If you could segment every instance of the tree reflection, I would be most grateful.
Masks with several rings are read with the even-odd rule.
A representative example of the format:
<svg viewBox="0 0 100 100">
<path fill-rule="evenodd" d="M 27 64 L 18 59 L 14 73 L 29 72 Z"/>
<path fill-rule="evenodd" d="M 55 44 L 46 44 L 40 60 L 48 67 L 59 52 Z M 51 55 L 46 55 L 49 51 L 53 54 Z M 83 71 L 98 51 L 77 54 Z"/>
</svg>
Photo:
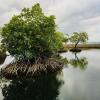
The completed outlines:
<svg viewBox="0 0 100 100">
<path fill-rule="evenodd" d="M 56 100 L 57 96 L 59 95 L 59 91 L 58 90 L 61 85 L 63 82 L 62 80 L 58 80 L 56 76 L 56 74 L 52 74 L 54 75 L 49 75 L 38 79 L 36 80 L 31 79 L 25 80 L 14 80 L 7 86 L 6 84 L 3 88 L 2 91 L 3 97 L 4 95 L 4 100 Z"/>
<path fill-rule="evenodd" d="M 75 57 L 76 58 L 70 59 L 69 63 L 75 68 L 79 68 L 78 67 L 82 70 L 85 70 L 87 67 L 88 62 L 86 58 L 87 57 L 83 57 L 79 58 L 77 55 L 77 53 L 74 53 Z"/>
</svg>

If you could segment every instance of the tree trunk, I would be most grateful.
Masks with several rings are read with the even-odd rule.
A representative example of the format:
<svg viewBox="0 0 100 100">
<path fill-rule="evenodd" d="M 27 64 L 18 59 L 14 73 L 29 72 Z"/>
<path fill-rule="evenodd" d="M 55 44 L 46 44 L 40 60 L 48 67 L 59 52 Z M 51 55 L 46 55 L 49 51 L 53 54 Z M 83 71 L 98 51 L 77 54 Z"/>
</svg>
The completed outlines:
<svg viewBox="0 0 100 100">
<path fill-rule="evenodd" d="M 74 46 L 75 49 L 80 41 L 79 39 L 75 44 L 75 48 Z"/>
</svg>

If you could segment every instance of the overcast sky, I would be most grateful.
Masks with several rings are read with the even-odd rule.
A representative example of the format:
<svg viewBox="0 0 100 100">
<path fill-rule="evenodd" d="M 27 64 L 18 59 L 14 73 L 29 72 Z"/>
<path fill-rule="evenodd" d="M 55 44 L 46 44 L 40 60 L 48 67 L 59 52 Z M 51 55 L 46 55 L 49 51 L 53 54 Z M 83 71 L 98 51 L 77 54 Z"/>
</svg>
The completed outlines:
<svg viewBox="0 0 100 100">
<path fill-rule="evenodd" d="M 78 32 L 87 31 L 85 32 L 89 33 L 89 41 L 98 42 L 100 42 L 100 0 L 0 0 L 0 26 L 2 26 L 9 21 L 9 20 L 14 14 L 18 14 L 24 6 L 25 7 L 30 7 L 36 3 L 40 3 L 43 10 L 46 14 L 50 14 L 55 15 L 56 19 L 56 23 L 58 26 L 58 30 L 67 34 L 74 32 Z"/>
</svg>

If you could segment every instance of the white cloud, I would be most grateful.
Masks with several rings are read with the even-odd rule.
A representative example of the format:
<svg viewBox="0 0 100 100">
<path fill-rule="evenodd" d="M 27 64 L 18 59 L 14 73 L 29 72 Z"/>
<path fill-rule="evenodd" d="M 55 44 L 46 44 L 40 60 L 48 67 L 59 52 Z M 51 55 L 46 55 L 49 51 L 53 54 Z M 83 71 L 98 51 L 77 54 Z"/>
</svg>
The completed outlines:
<svg viewBox="0 0 100 100">
<path fill-rule="evenodd" d="M 8 0 L 0 0 L 0 24 L 1 26 L 8 22 L 11 17 L 15 14 L 19 12 L 20 12 L 23 7 L 31 7 L 34 3 L 39 2 L 41 5 L 46 14 L 52 14 L 56 16 L 56 22 L 58 26 L 58 30 L 59 30 L 65 33 L 71 33 L 75 31 L 81 32 L 79 31 L 85 31 L 89 33 L 90 40 L 88 41 L 100 41 L 99 36 L 100 38 L 100 29 L 99 31 L 100 23 L 99 25 L 100 19 L 100 0 Z"/>
</svg>

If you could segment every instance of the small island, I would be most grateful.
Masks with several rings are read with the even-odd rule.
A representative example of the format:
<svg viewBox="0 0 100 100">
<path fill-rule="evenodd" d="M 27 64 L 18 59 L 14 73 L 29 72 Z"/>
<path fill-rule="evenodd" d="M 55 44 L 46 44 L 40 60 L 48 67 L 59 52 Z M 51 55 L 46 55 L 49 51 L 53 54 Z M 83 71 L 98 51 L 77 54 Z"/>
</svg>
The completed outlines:
<svg viewBox="0 0 100 100">
<path fill-rule="evenodd" d="M 43 13 L 39 3 L 36 4 L 31 7 L 33 8 L 24 8 L 19 15 L 14 15 L 7 25 L 6 23 L 4 27 L 3 26 L 1 32 L 2 40 L 1 42 L 2 44 L 10 54 L 12 56 L 16 59 L 8 65 L 3 69 L 1 71 L 4 76 L 8 78 L 13 77 L 13 78 L 18 77 L 16 78 L 27 77 L 34 77 L 42 75 L 40 74 L 45 74 L 58 71 L 58 70 L 62 69 L 62 68 L 64 64 L 62 59 L 59 54 L 60 49 L 63 48 L 63 42 L 67 41 L 67 39 L 64 35 L 63 33 L 57 31 L 56 28 L 55 20 L 55 16 L 51 15 L 52 16 L 45 16 L 44 13 Z"/>
</svg>

